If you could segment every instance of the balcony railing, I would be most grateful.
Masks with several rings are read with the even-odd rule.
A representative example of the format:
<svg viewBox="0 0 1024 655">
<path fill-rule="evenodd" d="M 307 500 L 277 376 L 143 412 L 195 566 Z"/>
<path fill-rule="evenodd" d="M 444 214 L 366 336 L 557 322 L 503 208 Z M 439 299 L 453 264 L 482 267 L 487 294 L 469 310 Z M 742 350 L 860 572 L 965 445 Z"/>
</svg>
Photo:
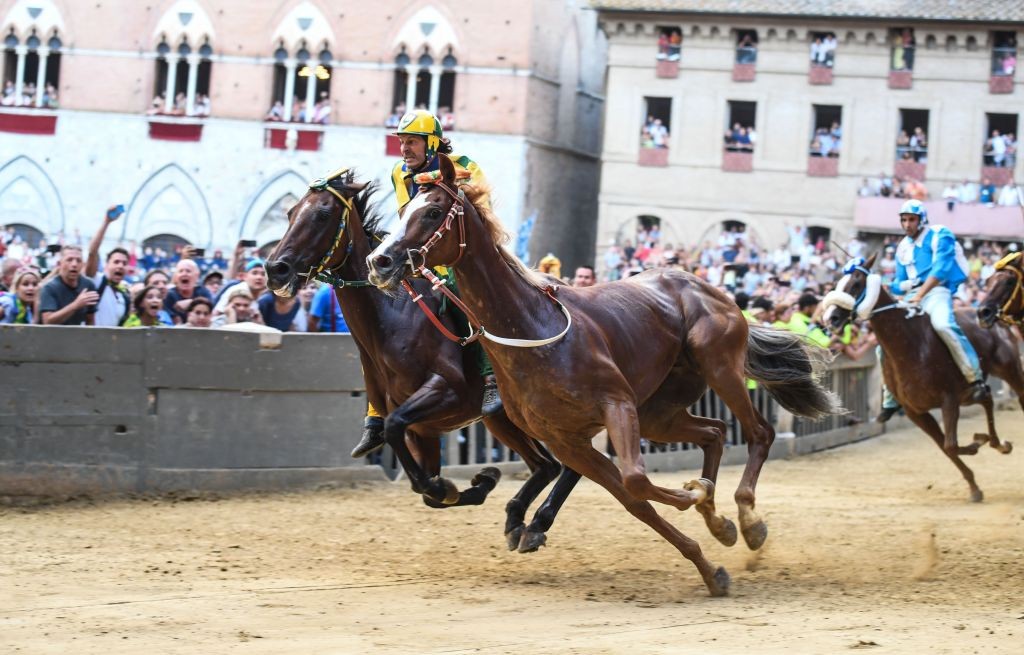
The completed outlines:
<svg viewBox="0 0 1024 655">
<path fill-rule="evenodd" d="M 1020 208 L 1015 206 L 988 206 L 976 203 L 966 204 L 955 204 L 953 210 L 949 210 L 944 199 L 924 202 L 931 223 L 944 225 L 961 237 L 967 236 L 984 239 L 1017 240 L 1024 238 L 1024 225 L 1021 220 Z M 860 197 L 855 202 L 854 226 L 861 231 L 901 233 L 898 218 L 898 212 L 905 198 Z"/>
<path fill-rule="evenodd" d="M 146 117 L 149 127 L 149 135 L 150 139 L 189 142 L 197 142 L 201 140 L 203 126 L 205 121 L 201 118 L 168 116 L 164 115 L 151 115 Z"/>
<path fill-rule="evenodd" d="M 324 126 L 319 124 L 297 123 L 267 122 L 264 126 L 264 146 L 272 149 L 316 151 L 321 150 L 324 131 Z"/>
</svg>

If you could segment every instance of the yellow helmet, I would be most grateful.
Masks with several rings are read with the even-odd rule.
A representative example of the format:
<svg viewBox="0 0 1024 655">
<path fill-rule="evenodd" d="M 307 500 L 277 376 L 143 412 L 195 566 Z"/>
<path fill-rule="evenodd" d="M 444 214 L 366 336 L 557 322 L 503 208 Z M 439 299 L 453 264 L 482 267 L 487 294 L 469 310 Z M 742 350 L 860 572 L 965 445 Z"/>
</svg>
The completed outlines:
<svg viewBox="0 0 1024 655">
<path fill-rule="evenodd" d="M 443 132 L 440 120 L 427 110 L 418 109 L 406 113 L 401 119 L 395 135 L 409 134 L 422 136 L 426 138 L 426 156 L 429 161 L 435 156 L 443 138 Z"/>
</svg>

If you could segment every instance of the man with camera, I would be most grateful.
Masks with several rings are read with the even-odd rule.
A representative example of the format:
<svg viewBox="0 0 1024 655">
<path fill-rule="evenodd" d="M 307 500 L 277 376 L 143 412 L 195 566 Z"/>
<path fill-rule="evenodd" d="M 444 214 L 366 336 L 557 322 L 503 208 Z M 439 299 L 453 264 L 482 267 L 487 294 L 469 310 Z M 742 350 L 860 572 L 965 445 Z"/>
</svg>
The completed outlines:
<svg viewBox="0 0 1024 655">
<path fill-rule="evenodd" d="M 95 286 L 99 300 L 95 308 L 94 325 L 104 327 L 122 326 L 130 314 L 132 305 L 128 288 L 124 282 L 129 260 L 129 252 L 121 247 L 113 248 L 107 255 L 103 273 L 98 273 L 99 250 L 108 227 L 124 213 L 124 205 L 116 205 L 108 208 L 102 226 L 92 238 L 85 266 L 84 274 Z"/>
</svg>

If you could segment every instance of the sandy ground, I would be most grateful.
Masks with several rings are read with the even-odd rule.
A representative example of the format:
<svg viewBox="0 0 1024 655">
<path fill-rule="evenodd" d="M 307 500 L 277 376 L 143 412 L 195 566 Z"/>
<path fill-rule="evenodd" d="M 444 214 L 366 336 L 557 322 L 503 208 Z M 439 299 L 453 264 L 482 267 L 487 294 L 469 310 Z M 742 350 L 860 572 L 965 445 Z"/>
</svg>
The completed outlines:
<svg viewBox="0 0 1024 655">
<path fill-rule="evenodd" d="M 983 504 L 968 504 L 966 483 L 926 436 L 910 428 L 856 445 L 792 461 L 770 461 L 762 478 L 758 504 L 772 531 L 764 550 L 755 557 L 741 544 L 727 550 L 708 535 L 696 512 L 663 511 L 734 576 L 731 597 L 710 599 L 691 565 L 596 486 L 584 482 L 566 505 L 544 549 L 528 556 L 505 551 L 502 535 L 503 505 L 517 481 L 504 479 L 486 506 L 438 511 L 425 508 L 404 484 L 215 499 L 152 499 L 0 509 L 0 652 L 45 653 L 658 653 L 836 653 L 854 650 L 890 653 L 1024 653 L 1024 438 L 1018 452 L 1005 457 L 988 448 L 969 461 L 987 498 Z M 720 475 L 719 507 L 735 518 L 730 499 L 741 470 L 729 466 Z M 1019 413 L 1002 412 L 997 419 L 1004 436 L 1013 440 L 1024 423 Z M 679 485 L 695 472 L 656 475 L 659 483 Z M 963 435 L 983 428 L 979 418 L 963 422 Z"/>
</svg>

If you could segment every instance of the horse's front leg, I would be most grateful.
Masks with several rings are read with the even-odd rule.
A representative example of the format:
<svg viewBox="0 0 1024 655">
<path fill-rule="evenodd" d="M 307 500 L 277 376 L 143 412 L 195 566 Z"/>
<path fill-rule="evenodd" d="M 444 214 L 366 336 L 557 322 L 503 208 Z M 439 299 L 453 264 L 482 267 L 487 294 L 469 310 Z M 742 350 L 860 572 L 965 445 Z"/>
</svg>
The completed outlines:
<svg viewBox="0 0 1024 655">
<path fill-rule="evenodd" d="M 963 455 L 976 455 L 979 449 L 980 443 L 976 441 L 967 446 L 959 446 L 958 441 L 957 429 L 960 412 L 959 399 L 951 398 L 946 401 L 941 410 L 943 419 L 944 435 L 943 449 L 948 456 Z"/>
</svg>

